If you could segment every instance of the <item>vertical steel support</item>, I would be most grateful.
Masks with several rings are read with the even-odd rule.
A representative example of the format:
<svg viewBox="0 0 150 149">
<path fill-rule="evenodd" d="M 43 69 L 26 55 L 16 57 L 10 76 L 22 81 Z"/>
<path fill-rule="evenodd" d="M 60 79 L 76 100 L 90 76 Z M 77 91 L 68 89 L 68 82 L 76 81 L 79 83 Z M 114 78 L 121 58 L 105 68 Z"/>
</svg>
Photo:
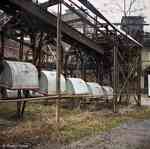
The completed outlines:
<svg viewBox="0 0 150 149">
<path fill-rule="evenodd" d="M 84 61 L 83 63 L 83 77 L 84 81 L 87 81 L 87 77 L 86 73 L 87 71 L 86 70 L 86 66 Z"/>
<path fill-rule="evenodd" d="M 4 36 L 4 31 L 5 30 L 1 29 L 1 46 L 0 59 L 2 60 L 4 56 L 4 43 L 5 45 L 4 41 L 5 43 Z"/>
<path fill-rule="evenodd" d="M 21 35 L 20 42 L 19 55 L 19 60 L 22 61 L 23 57 L 23 35 Z M 17 119 L 21 119 L 21 110 L 22 102 L 21 101 L 17 101 Z M 22 97 L 21 94 L 21 90 L 18 90 L 18 98 L 20 99 Z"/>
<path fill-rule="evenodd" d="M 17 119 L 21 119 L 21 101 L 17 101 Z M 21 90 L 18 90 L 18 99 L 21 99 L 22 95 L 21 97 Z"/>
<path fill-rule="evenodd" d="M 40 41 L 39 42 L 37 55 L 38 61 L 38 67 L 39 77 L 40 75 L 41 67 L 42 59 L 41 61 L 42 53 L 43 39 L 43 35 L 44 35 L 42 31 L 40 34 Z"/>
<path fill-rule="evenodd" d="M 99 57 L 99 55 L 97 55 L 96 58 L 96 70 L 97 68 L 96 73 L 96 81 L 101 84 L 102 79 L 101 78 L 101 61 Z"/>
<path fill-rule="evenodd" d="M 86 35 L 86 27 L 87 29 L 86 23 L 87 22 L 83 21 L 83 34 Z"/>
<path fill-rule="evenodd" d="M 98 29 L 97 31 L 98 27 L 98 18 L 96 14 L 95 19 L 95 25 L 96 27 L 94 29 L 95 36 L 95 40 L 99 39 L 98 38 Z"/>
<path fill-rule="evenodd" d="M 81 77 L 84 81 L 84 61 L 82 57 L 82 55 L 80 55 L 81 67 L 80 65 L 81 69 L 80 72 L 81 70 Z"/>
<path fill-rule="evenodd" d="M 36 0 L 36 4 L 40 3 L 38 1 L 38 0 Z"/>
<path fill-rule="evenodd" d="M 36 64 L 36 34 L 35 33 L 31 33 L 30 37 L 31 41 L 32 57 L 33 57 L 32 62 L 35 66 Z"/>
<path fill-rule="evenodd" d="M 81 64 L 81 77 L 85 82 L 86 80 L 86 66 L 84 58 L 84 55 L 81 54 L 80 56 Z"/>
<path fill-rule="evenodd" d="M 116 112 L 117 112 L 117 100 L 118 94 L 117 96 L 118 92 L 118 53 L 117 55 L 118 51 L 118 47 L 116 39 L 117 41 L 116 36 L 115 34 L 114 38 L 114 42 L 113 55 L 113 83 L 114 93 L 113 97 L 114 95 L 113 100 L 113 111 Z"/>
<path fill-rule="evenodd" d="M 138 85 L 137 88 L 138 86 L 137 92 L 138 102 L 138 106 L 141 106 L 141 83 L 142 69 L 142 64 L 141 53 L 141 49 L 138 49 L 138 55 L 139 57 L 137 69 L 138 77 L 137 79 L 138 83 L 137 81 Z"/>
<path fill-rule="evenodd" d="M 23 49 L 24 37 L 23 32 L 20 39 L 20 43 L 19 54 L 19 60 L 21 60 L 22 62 L 23 58 Z"/>
<path fill-rule="evenodd" d="M 3 67 L 3 62 L 2 62 L 4 58 L 4 53 L 5 43 L 4 30 L 5 29 L 1 28 L 1 33 L 0 31 L 1 35 L 1 41 L 0 54 L 0 74 L 2 72 L 4 68 Z M 7 92 L 5 88 L 1 87 L 3 88 L 0 88 L 0 90 L 2 97 L 6 97 L 7 96 Z"/>
<path fill-rule="evenodd" d="M 18 101 L 17 104 L 17 117 L 18 119 L 22 119 L 23 118 L 24 110 L 25 110 L 26 102 L 24 101 L 25 102 Z M 24 35 L 22 32 L 20 40 L 19 56 L 19 60 L 22 61 L 23 59 L 23 51 L 24 39 Z M 21 97 L 22 99 L 21 90 L 18 90 L 18 96 L 19 100 Z"/>
<path fill-rule="evenodd" d="M 67 77 L 68 73 L 68 67 L 67 67 L 69 55 L 65 55 L 64 58 L 65 59 L 64 62 L 64 73 L 65 79 Z"/>
<path fill-rule="evenodd" d="M 124 15 L 126 18 L 127 13 L 126 15 L 126 0 L 124 0 Z"/>
<path fill-rule="evenodd" d="M 57 48 L 56 52 L 57 56 L 55 57 L 57 57 L 56 66 L 57 73 L 56 80 L 56 87 L 58 98 L 56 100 L 56 123 L 58 124 L 60 120 L 60 108 L 61 92 L 61 84 L 60 80 L 61 68 L 61 20 L 62 6 L 61 1 L 63 0 L 59 0 L 58 8 L 57 21 Z"/>
</svg>

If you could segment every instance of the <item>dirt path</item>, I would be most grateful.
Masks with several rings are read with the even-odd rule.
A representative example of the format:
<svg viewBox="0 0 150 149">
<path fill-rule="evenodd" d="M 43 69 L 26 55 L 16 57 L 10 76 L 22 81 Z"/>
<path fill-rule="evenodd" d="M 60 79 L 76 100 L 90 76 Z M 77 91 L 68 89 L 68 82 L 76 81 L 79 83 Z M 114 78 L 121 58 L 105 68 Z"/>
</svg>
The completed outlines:
<svg viewBox="0 0 150 149">
<path fill-rule="evenodd" d="M 124 124 L 118 128 L 114 128 L 111 132 L 102 134 L 103 135 L 98 135 L 94 137 L 87 138 L 70 145 L 70 146 L 63 147 L 63 149 L 150 149 L 150 120 L 146 120 L 144 121 L 135 121 Z"/>
</svg>

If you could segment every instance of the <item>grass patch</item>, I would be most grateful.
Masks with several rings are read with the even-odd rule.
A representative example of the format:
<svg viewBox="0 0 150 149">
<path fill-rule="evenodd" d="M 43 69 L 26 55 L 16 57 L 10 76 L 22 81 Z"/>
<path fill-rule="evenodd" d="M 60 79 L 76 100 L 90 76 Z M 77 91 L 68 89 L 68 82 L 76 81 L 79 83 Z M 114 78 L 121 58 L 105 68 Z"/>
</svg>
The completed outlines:
<svg viewBox="0 0 150 149">
<path fill-rule="evenodd" d="M 82 115 L 78 120 L 78 122 L 76 119 L 72 120 L 69 122 L 63 127 L 62 126 L 61 132 L 63 135 L 65 140 L 63 141 L 65 142 L 70 141 L 68 142 L 76 141 L 86 136 L 94 136 L 99 133 L 102 132 L 108 131 L 115 127 L 119 126 L 122 123 L 128 120 L 126 117 L 118 116 L 105 117 L 105 116 L 98 117 L 98 115 L 95 116 L 96 113 L 86 112 L 88 113 L 83 113 L 83 117 Z"/>
<path fill-rule="evenodd" d="M 39 104 L 28 104 L 26 111 L 24 120 L 22 122 L 18 122 L 14 127 L 14 125 L 10 126 L 0 126 L 0 144 L 5 142 L 6 143 L 16 143 L 24 141 L 25 142 L 31 142 L 42 140 L 39 138 L 45 138 L 51 141 L 60 141 L 63 143 L 70 143 L 78 140 L 84 137 L 89 136 L 93 136 L 99 133 L 111 130 L 111 129 L 120 125 L 121 124 L 130 120 L 137 120 L 150 119 L 150 108 L 146 107 L 142 107 L 140 108 L 136 107 L 132 107 L 134 110 L 131 112 L 126 111 L 126 112 L 121 114 L 117 114 L 111 113 L 111 110 L 99 111 L 90 112 L 88 111 L 84 111 L 77 109 L 70 110 L 61 108 L 60 130 L 58 134 L 56 130 L 55 115 L 55 106 L 47 106 Z M 4 122 L 9 119 L 10 115 L 15 114 L 15 104 L 4 104 L 0 106 L 0 112 L 1 118 Z M 11 122 L 13 120 L 10 120 L 10 124 Z"/>
</svg>

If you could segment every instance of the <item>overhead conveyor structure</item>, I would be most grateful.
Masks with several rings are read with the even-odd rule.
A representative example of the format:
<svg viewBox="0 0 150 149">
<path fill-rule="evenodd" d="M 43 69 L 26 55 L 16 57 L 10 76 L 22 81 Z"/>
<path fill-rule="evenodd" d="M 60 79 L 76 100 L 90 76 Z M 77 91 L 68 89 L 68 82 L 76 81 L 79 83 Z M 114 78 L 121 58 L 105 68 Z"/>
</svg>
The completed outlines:
<svg viewBox="0 0 150 149">
<path fill-rule="evenodd" d="M 22 10 L 35 18 L 39 22 L 40 26 L 40 30 L 42 30 L 46 32 L 48 32 L 51 30 L 55 30 L 56 33 L 57 21 L 57 17 L 43 8 L 44 7 L 41 7 L 31 1 L 27 1 L 23 0 L 24 1 L 16 0 L 9 0 L 7 1 L 1 2 L 2 4 L 0 7 L 2 6 L 8 13 L 12 14 L 17 13 L 17 9 L 18 11 Z M 64 22 L 62 22 L 62 26 L 63 40 L 68 43 L 71 44 L 72 42 L 76 42 L 82 47 L 94 50 L 101 54 L 103 54 L 103 50 L 101 46 L 97 44 L 90 39 L 83 35 L 79 32 L 68 25 Z M 13 5 L 14 9 L 10 10 Z M 34 24 L 35 26 L 37 25 L 35 24 Z M 47 27 L 44 27 L 45 26 Z"/>
<path fill-rule="evenodd" d="M 43 69 L 56 69 L 56 62 L 57 58 L 56 49 L 56 42 L 58 22 L 57 21 L 57 14 L 54 14 L 48 10 L 48 8 L 58 4 L 59 2 L 70 10 L 74 14 L 78 16 L 77 19 L 67 21 L 61 15 L 61 33 L 60 38 L 62 39 L 60 51 L 61 51 L 61 55 L 59 62 L 61 61 L 62 68 L 61 73 L 67 78 L 81 78 L 87 82 L 96 82 L 104 86 L 111 86 L 113 89 L 113 107 L 116 112 L 116 105 L 124 99 L 128 102 L 131 95 L 135 97 L 137 104 L 140 105 L 141 95 L 140 83 L 141 75 L 141 54 L 142 44 L 131 36 L 126 33 L 122 30 L 118 28 L 113 24 L 98 10 L 87 0 L 48 0 L 43 3 L 36 3 L 31 0 L 0 0 L 0 10 L 2 10 L 1 21 L 5 16 L 6 20 L 4 24 L 3 20 L 1 26 L 1 42 L 0 63 L 4 59 L 11 59 L 5 56 L 5 52 L 8 48 L 5 44 L 5 40 L 10 39 L 15 40 L 16 43 L 19 44 L 18 49 L 19 57 L 14 57 L 19 61 L 27 61 L 33 63 L 37 68 L 39 73 Z M 78 22 L 83 31 L 80 31 L 73 25 Z M 141 36 L 141 33 L 136 35 Z"/>
</svg>

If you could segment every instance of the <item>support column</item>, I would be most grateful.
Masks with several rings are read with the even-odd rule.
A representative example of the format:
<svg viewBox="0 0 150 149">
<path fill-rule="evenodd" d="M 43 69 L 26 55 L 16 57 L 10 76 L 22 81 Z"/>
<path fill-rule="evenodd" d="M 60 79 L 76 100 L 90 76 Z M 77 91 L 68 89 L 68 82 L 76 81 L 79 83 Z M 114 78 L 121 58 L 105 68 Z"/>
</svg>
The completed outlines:
<svg viewBox="0 0 150 149">
<path fill-rule="evenodd" d="M 43 41 L 43 35 L 44 35 L 42 31 L 40 34 L 40 40 L 39 40 L 37 53 L 38 65 L 37 63 L 38 68 L 39 76 L 40 74 L 41 69 L 42 57 L 41 59 L 42 55 L 42 51 Z"/>
<path fill-rule="evenodd" d="M 20 43 L 19 54 L 19 60 L 22 61 L 23 59 L 23 47 L 24 41 L 24 37 L 23 32 L 20 39 Z"/>
<path fill-rule="evenodd" d="M 32 57 L 32 62 L 35 66 L 36 64 L 36 34 L 35 33 L 31 33 L 30 37 L 31 41 Z"/>
<path fill-rule="evenodd" d="M 0 54 L 0 74 L 2 72 L 4 68 L 3 63 L 4 55 L 5 43 L 4 30 L 5 29 L 1 28 L 1 33 L 0 31 L 1 37 L 1 41 Z M 0 92 L 2 96 L 2 97 L 6 97 L 7 96 L 7 92 L 5 88 L 3 87 L 0 88 Z"/>
<path fill-rule="evenodd" d="M 82 72 L 82 77 L 84 81 L 87 81 L 86 72 L 86 66 L 84 62 L 83 61 Z"/>
<path fill-rule="evenodd" d="M 58 98 L 56 100 L 56 123 L 59 124 L 60 118 L 60 108 L 61 92 L 61 84 L 60 80 L 61 70 L 61 22 L 62 24 L 61 20 L 62 7 L 61 0 L 59 0 L 58 8 L 57 21 L 57 48 L 56 52 L 57 56 L 55 57 L 57 57 L 56 66 L 57 75 L 56 76 L 56 87 Z"/>
<path fill-rule="evenodd" d="M 86 55 L 81 52 L 80 54 L 81 68 L 81 77 L 85 82 L 86 80 Z"/>
<path fill-rule="evenodd" d="M 118 51 L 118 48 L 116 36 L 114 37 L 114 41 L 113 56 L 113 85 L 114 93 L 113 97 L 114 95 L 113 100 L 113 111 L 116 112 L 117 112 L 117 104 L 118 90 L 118 53 L 117 55 Z"/>
<path fill-rule="evenodd" d="M 5 43 L 4 36 L 4 31 L 5 30 L 1 29 L 1 46 L 0 57 L 1 61 L 4 57 L 4 47 Z"/>
<path fill-rule="evenodd" d="M 103 83 L 102 84 L 103 80 L 103 67 L 102 56 L 101 59 L 99 54 L 97 57 L 96 55 L 96 81 L 102 85 Z"/>
<path fill-rule="evenodd" d="M 23 101 L 18 101 L 17 104 L 17 119 L 19 120 L 23 119 L 24 112 L 26 104 L 26 101 L 21 102 Z M 20 40 L 19 56 L 19 60 L 22 61 L 23 61 L 23 50 L 24 46 L 23 48 L 24 44 L 24 35 L 22 32 Z M 18 93 L 18 99 L 21 99 L 22 97 L 21 91 L 22 92 L 19 88 Z"/>
<path fill-rule="evenodd" d="M 64 64 L 64 73 L 65 79 L 68 75 L 68 69 L 67 64 L 68 66 L 68 61 L 69 55 L 67 54 L 63 57 L 65 57 Z"/>
<path fill-rule="evenodd" d="M 137 84 L 137 94 L 138 102 L 138 106 L 141 106 L 141 82 L 142 70 L 142 66 L 141 53 L 141 49 L 138 49 L 138 54 L 139 58 L 138 62 L 137 71 L 138 75 L 137 82 L 138 86 Z"/>
<path fill-rule="evenodd" d="M 98 29 L 97 31 L 98 27 L 98 18 L 96 14 L 95 19 L 95 24 L 96 28 L 95 26 L 94 31 L 95 36 L 94 38 L 97 42 L 98 36 Z"/>
</svg>

